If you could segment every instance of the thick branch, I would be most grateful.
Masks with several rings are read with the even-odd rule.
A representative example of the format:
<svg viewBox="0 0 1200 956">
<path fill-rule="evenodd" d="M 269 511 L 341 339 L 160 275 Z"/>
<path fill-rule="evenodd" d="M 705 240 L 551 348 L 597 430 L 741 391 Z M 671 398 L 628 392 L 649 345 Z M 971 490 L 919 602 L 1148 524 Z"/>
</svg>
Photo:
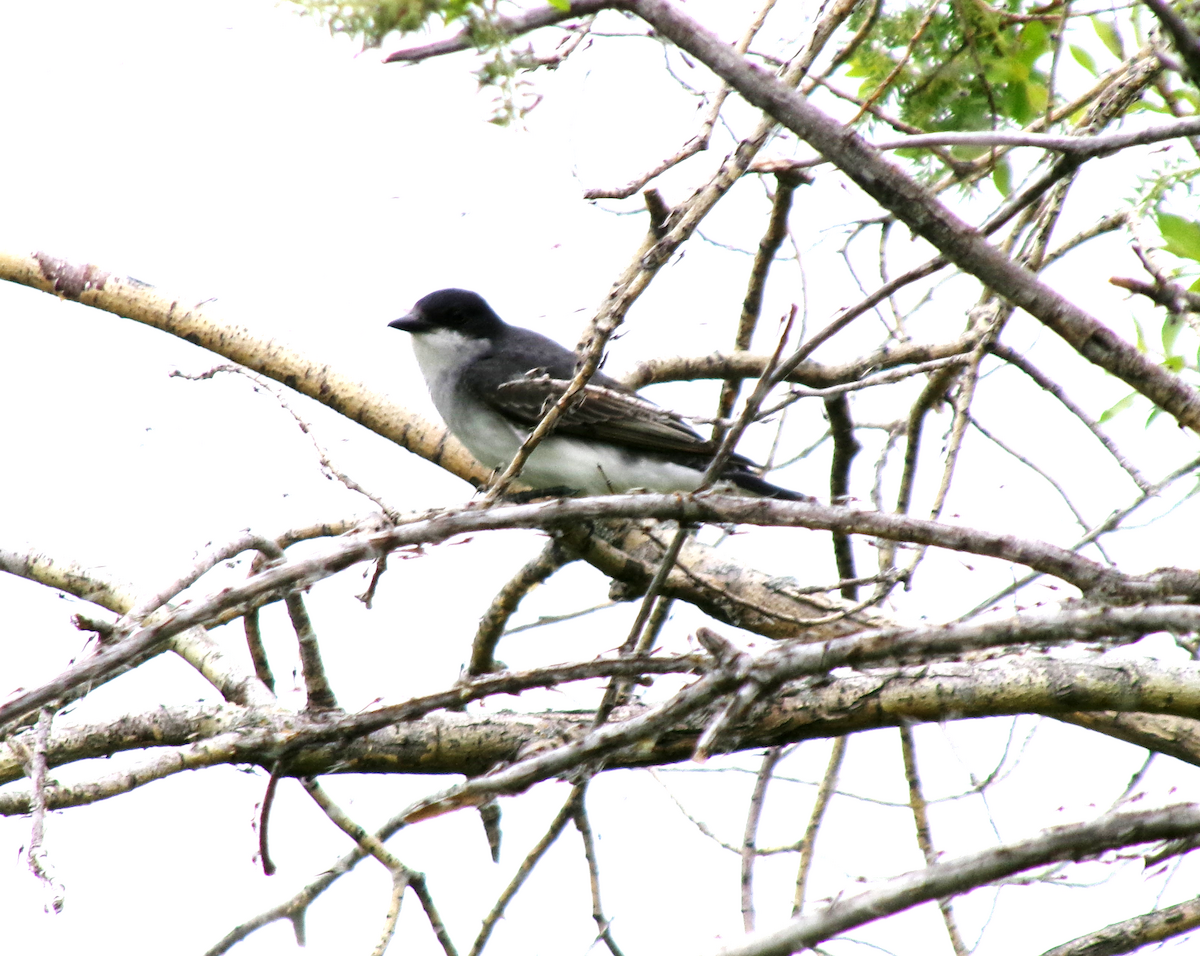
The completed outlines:
<svg viewBox="0 0 1200 956">
<path fill-rule="evenodd" d="M 1171 938 L 1200 925 L 1200 898 L 1187 901 L 1110 925 L 1048 950 L 1041 956 L 1115 956 L 1133 951 L 1149 944 Z"/>
<path fill-rule="evenodd" d="M 23 255 L 0 251 L 0 278 L 88 305 L 162 330 L 254 370 L 312 398 L 477 486 L 487 480 L 488 474 L 457 441 L 436 426 L 317 361 L 306 358 L 274 340 L 260 338 L 249 331 L 206 316 L 198 306 L 189 307 L 156 291 L 152 286 L 110 274 L 93 265 L 75 265 L 42 253 Z"/>
<path fill-rule="evenodd" d="M 527 753 L 586 736 L 594 713 L 511 712 L 429 713 L 435 700 L 441 707 L 457 697 L 454 691 L 382 711 L 390 720 L 368 736 L 360 736 L 371 713 L 320 721 L 297 714 L 266 714 L 227 704 L 158 708 L 108 724 L 70 725 L 60 718 L 47 745 L 47 763 L 52 767 L 140 748 L 159 748 L 142 767 L 74 786 L 49 786 L 45 792 L 49 810 L 93 802 L 180 771 L 221 764 L 273 766 L 280 753 L 288 752 L 286 774 L 299 776 L 335 773 L 479 774 Z M 851 671 L 790 683 L 748 712 L 725 736 L 738 749 L 760 748 L 903 724 L 1034 712 L 1079 724 L 1200 765 L 1200 724 L 1189 718 L 1200 710 L 1200 663 L 1169 667 L 1156 662 L 1067 661 L 1045 654 L 1029 653 L 986 661 L 946 662 L 915 667 Z M 704 710 L 661 725 L 656 735 L 637 746 L 606 753 L 607 769 L 652 766 L 690 759 L 709 716 Z M 29 791 L 7 790 L 0 794 L 0 815 L 29 813 Z M 18 752 L 0 753 L 0 782 L 15 782 L 25 775 Z M 630 705 L 613 712 L 615 726 L 649 712 L 643 705 Z M 608 661 L 614 672 L 632 661 Z"/>
<path fill-rule="evenodd" d="M 911 343 L 890 346 L 843 365 L 826 365 L 810 359 L 800 363 L 781 380 L 820 389 L 856 382 L 872 372 L 940 360 L 969 353 L 977 343 L 975 336 L 969 336 L 956 341 L 935 344 Z M 637 390 L 653 383 L 689 380 L 758 378 L 765 374 L 770 356 L 742 351 L 712 354 L 701 356 L 670 356 L 648 359 L 638 364 L 622 381 L 628 386 Z"/>
<path fill-rule="evenodd" d="M 1164 569 L 1142 578 L 1126 576 L 1053 545 L 897 515 L 874 513 L 811 503 L 715 496 L 646 495 L 617 495 L 465 511 L 404 524 L 384 532 L 347 536 L 326 554 L 265 571 L 243 583 L 187 605 L 65 670 L 59 677 L 0 706 L 0 728 L 79 686 L 126 664 L 170 638 L 229 609 L 248 607 L 264 596 L 301 589 L 360 562 L 377 559 L 395 549 L 414 544 L 444 541 L 457 535 L 501 528 L 577 528 L 580 521 L 592 518 L 656 517 L 689 524 L 708 522 L 801 527 L 861 534 L 958 550 L 1013 561 L 1060 578 L 1090 594 L 1129 601 L 1152 600 L 1169 595 L 1200 596 L 1200 574 Z M 1189 608 L 1175 609 L 1186 618 Z"/>
</svg>

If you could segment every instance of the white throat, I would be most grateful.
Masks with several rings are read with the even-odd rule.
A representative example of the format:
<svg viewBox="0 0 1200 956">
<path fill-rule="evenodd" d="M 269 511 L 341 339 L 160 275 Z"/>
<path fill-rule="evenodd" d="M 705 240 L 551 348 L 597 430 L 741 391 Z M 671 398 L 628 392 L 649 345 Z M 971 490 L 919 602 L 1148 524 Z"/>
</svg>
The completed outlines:
<svg viewBox="0 0 1200 956">
<path fill-rule="evenodd" d="M 431 331 L 412 335 L 412 345 L 414 353 L 435 405 L 449 425 L 451 416 L 450 409 L 454 402 L 453 391 L 457 377 L 455 373 L 464 365 L 473 361 L 488 349 L 488 343 L 483 340 L 469 338 L 451 330 L 438 329 Z"/>
</svg>

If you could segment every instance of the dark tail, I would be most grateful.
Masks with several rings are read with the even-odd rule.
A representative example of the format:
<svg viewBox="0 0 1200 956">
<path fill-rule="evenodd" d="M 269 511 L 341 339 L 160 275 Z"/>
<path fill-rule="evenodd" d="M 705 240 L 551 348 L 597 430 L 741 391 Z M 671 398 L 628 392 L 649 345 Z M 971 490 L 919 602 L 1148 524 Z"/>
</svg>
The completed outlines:
<svg viewBox="0 0 1200 956">
<path fill-rule="evenodd" d="M 813 497 L 775 485 L 748 471 L 738 471 L 725 475 L 726 479 L 745 491 L 757 496 L 793 501 L 814 502 L 818 500 Z"/>
</svg>

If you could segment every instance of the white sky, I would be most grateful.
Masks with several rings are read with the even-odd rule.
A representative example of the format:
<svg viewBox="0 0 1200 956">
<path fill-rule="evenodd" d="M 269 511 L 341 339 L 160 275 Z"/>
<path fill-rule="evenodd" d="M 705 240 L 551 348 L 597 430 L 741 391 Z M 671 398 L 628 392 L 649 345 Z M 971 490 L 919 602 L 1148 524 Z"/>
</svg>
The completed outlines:
<svg viewBox="0 0 1200 956">
<path fill-rule="evenodd" d="M 52 8 L 0 0 L 0 83 L 9 94 L 1 161 L 0 242 L 126 273 L 308 352 L 433 416 L 406 341 L 385 325 L 424 293 L 450 284 L 480 290 L 503 316 L 572 344 L 643 234 L 644 215 L 618 216 L 580 200 L 583 187 L 623 183 L 686 141 L 698 120 L 690 99 L 662 73 L 662 49 L 645 39 L 609 46 L 534 81 L 544 98 L 521 131 L 489 126 L 490 93 L 478 93 L 464 54 L 414 67 L 388 66 L 270 2 L 59 2 Z M 370 504 L 320 477 L 312 447 L 285 412 L 239 377 L 197 383 L 167 377 L 172 368 L 199 373 L 222 360 L 142 326 L 17 287 L 0 288 L 0 345 L 7 413 L 0 417 L 0 543 L 23 542 L 148 587 L 175 577 L 197 551 L 248 526 L 265 533 L 370 510 Z M 278 876 L 260 875 L 252 826 L 266 776 L 224 769 L 175 777 L 104 804 L 51 816 L 47 849 L 69 892 L 63 916 L 41 915 L 42 894 L 16 851 L 27 840 L 28 820 L 0 820 L 10 865 L 0 868 L 0 912 L 12 951 L 78 952 L 105 940 L 130 953 L 203 951 L 235 925 L 289 896 L 349 847 L 292 780 L 282 783 L 271 828 Z M 489 596 L 541 545 L 537 535 L 505 533 L 394 565 L 373 613 L 351 597 L 364 586 L 354 574 L 318 586 L 309 599 L 335 689 L 348 709 L 441 688 L 453 680 Z M 607 910 L 627 951 L 708 949 L 717 933 L 738 933 L 736 858 L 697 835 L 649 774 L 615 773 L 592 785 Z M 503 864 L 491 864 L 476 816 L 462 813 L 412 829 L 390 845 L 409 865 L 425 870 L 456 942 L 465 952 L 473 929 L 567 793 L 556 783 L 505 804 Z M 1019 772 L 998 788 L 991 811 L 1002 839 L 1103 809 L 1142 761 L 1141 752 L 1048 723 L 1031 738 Z M 636 306 L 608 367 L 618 372 L 650 354 L 725 347 L 740 304 L 748 260 L 695 242 Z M 978 413 L 1071 484 L 1094 522 L 1134 493 L 1099 450 L 1016 380 L 981 395 Z M 586 953 L 593 937 L 583 858 L 570 828 L 494 935 L 492 953 Z M 290 399 L 343 469 L 403 510 L 464 499 L 467 486 L 301 397 Z M 1003 893 L 983 953 L 1005 953 L 1011 928 L 1032 950 L 1151 906 L 1165 882 L 1118 877 L 1088 897 L 1089 913 L 1065 909 L 1066 888 Z M 26 582 L 0 579 L 5 625 L 0 695 L 51 677 L 83 646 L 68 617 L 85 607 Z M 816 859 L 815 895 L 920 865 L 906 810 L 839 798 L 829 825 L 844 851 Z M 948 511 L 971 523 L 1068 543 L 1076 534 L 1064 509 L 1029 507 L 1040 485 L 976 446 Z M 821 234 L 872 207 L 828 173 L 798 195 L 794 224 L 805 252 L 811 327 L 859 297 L 855 288 L 822 280 L 839 267 Z M 386 908 L 387 880 L 365 865 L 309 911 L 309 954 L 369 952 Z M 917 729 L 930 795 L 958 792 L 1000 760 L 1011 722 Z M 167 656 L 97 692 L 70 715 L 80 721 L 210 695 L 205 683 Z M 513 667 L 594 655 L 621 642 L 634 609 L 627 606 L 506 642 L 500 656 Z M 729 842 L 738 842 L 751 777 L 734 771 L 688 775 L 670 770 L 661 779 Z M 1127 333 L 1130 306 L 1103 281 L 1112 273 L 1137 274 L 1119 239 L 1099 245 L 1087 268 L 1051 272 L 1051 281 Z M 1003 568 L 942 556 L 919 573 L 940 576 L 940 602 L 899 596 L 898 614 L 954 615 L 1005 582 Z M 763 532 L 729 541 L 730 553 L 806 581 L 831 577 L 825 537 Z M 444 782 L 417 778 L 328 779 L 328 791 L 369 828 Z M 879 799 L 903 800 L 894 732 L 854 737 L 842 786 Z M 1154 480 L 1195 451 L 1166 420 L 1143 431 L 1144 412 L 1116 420 L 1111 431 Z M 1113 545 L 1131 570 L 1195 562 L 1193 537 L 1154 526 Z M 605 582 L 590 568 L 572 567 L 530 600 L 519 621 L 604 600 Z M 945 950 L 944 934 L 929 907 L 859 936 L 922 955 Z M 995 839 L 977 798 L 938 805 L 933 821 L 954 853 Z M 806 818 L 813 787 L 778 781 L 760 842 L 794 841 Z M 758 877 L 762 926 L 784 918 L 795 858 L 765 860 Z M 763 220 L 737 218 L 732 200 L 703 226 L 709 238 L 753 249 Z M 1052 367 L 1071 353 L 1030 321 L 1017 319 L 1005 338 Z M 661 184 L 668 201 L 679 202 L 723 158 L 724 141 Z M 1096 217 L 1087 197 L 1110 201 L 1111 173 L 1088 171 L 1062 235 Z M 438 953 L 409 896 L 394 952 Z M 1200 775 L 1161 757 L 1147 784 L 1155 801 L 1177 784 L 1194 794 Z M 1075 396 L 1097 414 L 1125 390 L 1098 373 L 1080 378 Z M 660 401 L 702 414 L 711 407 L 711 387 L 672 386 L 653 393 Z M 290 928 L 280 923 L 239 946 L 238 954 L 293 952 Z M 797 272 L 780 270 L 763 315 L 780 315 L 800 294 Z M 814 491 L 828 487 L 825 458 L 788 470 L 780 481 Z M 293 659 L 281 610 L 264 613 L 272 659 Z M 827 743 L 806 744 L 790 772 L 813 781 L 825 766 Z M 993 900 L 989 891 L 959 905 L 966 937 L 972 941 Z M 701 615 L 681 607 L 671 626 L 678 646 Z M 512 707 L 563 706 L 570 694 L 508 701 Z M 798 432 L 819 435 L 819 410 L 800 408 Z M 962 324 L 954 311 L 928 319 L 928 335 Z M 861 418 L 884 421 L 899 411 L 863 402 Z M 895 243 L 897 259 L 925 257 L 924 244 Z M 941 415 L 928 431 L 934 453 L 949 417 Z M 730 112 L 742 132 L 754 115 L 735 103 Z M 1176 512 L 1174 528 L 1195 520 L 1195 507 Z M 1019 743 L 1035 725 L 1027 717 L 1015 723 Z M 688 5 L 711 24 L 715 6 Z M 1182 874 L 1163 899 L 1187 892 Z M 749 439 L 760 457 L 769 435 Z"/>
</svg>

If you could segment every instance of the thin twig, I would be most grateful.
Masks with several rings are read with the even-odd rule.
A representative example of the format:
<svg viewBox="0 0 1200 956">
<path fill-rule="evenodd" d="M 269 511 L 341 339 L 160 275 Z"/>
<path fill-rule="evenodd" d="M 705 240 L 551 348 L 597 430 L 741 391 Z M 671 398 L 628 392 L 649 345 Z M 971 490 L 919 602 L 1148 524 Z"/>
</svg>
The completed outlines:
<svg viewBox="0 0 1200 956">
<path fill-rule="evenodd" d="M 281 761 L 276 760 L 272 767 L 262 801 L 258 825 L 259 849 L 259 855 L 264 874 L 271 877 L 276 871 L 276 867 L 270 856 L 268 835 L 270 816 L 276 794 L 282 766 Z"/>
<path fill-rule="evenodd" d="M 953 400 L 954 414 L 949 440 L 946 446 L 943 472 L 930 511 L 930 519 L 937 520 L 940 516 L 949 491 L 968 423 L 970 410 L 979 376 L 979 368 L 989 343 L 998 333 L 1006 315 L 1006 310 L 997 301 L 993 300 L 980 307 L 972 314 L 971 323 L 973 328 L 983 327 L 987 330 L 972 353 L 970 362 L 963 368 L 958 378 L 958 388 Z M 911 583 L 912 576 L 928 551 L 928 547 L 919 547 L 913 559 L 907 566 L 907 580 Z"/>
<path fill-rule="evenodd" d="M 749 284 L 743 302 L 733 348 L 738 351 L 748 351 L 761 313 L 762 299 L 769 270 L 777 252 L 787 235 L 787 223 L 795 190 L 801 181 L 794 176 L 780 174 L 776 176 L 777 186 L 766 230 L 760 241 L 751 271 Z M 741 379 L 728 379 L 722 385 L 716 416 L 717 420 L 730 418 L 741 386 Z M 714 427 L 712 441 L 719 446 L 725 428 L 719 425 Z"/>
<path fill-rule="evenodd" d="M 476 677 L 496 670 L 495 649 L 503 634 L 508 621 L 526 595 L 575 558 L 564 551 L 556 540 L 551 540 L 536 557 L 527 562 L 498 592 L 481 619 L 473 641 L 467 673 L 469 677 Z"/>
<path fill-rule="evenodd" d="M 1129 505 L 1112 513 L 1109 517 L 1095 526 L 1072 546 L 1071 551 L 1077 551 L 1117 528 L 1131 514 L 1149 501 L 1155 498 L 1176 481 L 1200 469 L 1200 458 L 1196 458 L 1177 469 L 1156 485 L 1150 486 Z M 1025 575 L 1010 585 L 992 595 L 961 616 L 957 620 L 965 620 L 992 606 L 998 601 L 1018 591 L 1042 575 L 1035 571 Z"/>
<path fill-rule="evenodd" d="M 829 423 L 834 446 L 830 470 L 830 501 L 836 503 L 848 503 L 850 496 L 850 470 L 853 459 L 862 448 L 854 433 L 854 427 L 847 398 L 843 395 L 825 400 L 826 416 Z M 849 536 L 835 533 L 832 538 L 838 576 L 846 582 L 856 578 L 853 548 Z M 841 590 L 841 596 L 847 600 L 857 601 L 857 585 L 846 583 Z"/>
<path fill-rule="evenodd" d="M 638 612 L 627 636 L 620 649 L 621 656 L 639 655 L 650 651 L 650 642 L 656 638 L 662 623 L 660 618 L 657 627 L 648 631 L 644 630 L 670 572 L 675 568 L 679 553 L 690 532 L 686 526 L 679 525 L 671 542 L 665 550 L 654 575 L 639 606 Z M 596 713 L 594 726 L 598 726 L 606 720 L 614 708 L 624 702 L 630 685 L 627 680 L 612 678 Z"/>
<path fill-rule="evenodd" d="M 816 839 L 830 799 L 837 790 L 837 783 L 845 753 L 848 736 L 840 736 L 835 738 L 825 774 L 818 789 L 805 833 L 799 845 L 800 857 L 795 884 L 792 912 L 793 917 L 797 916 L 803 909 L 808 878 L 814 853 Z"/>
<path fill-rule="evenodd" d="M 275 680 L 266 653 L 262 638 L 259 617 L 259 609 L 255 608 L 249 611 L 244 617 L 244 629 L 248 650 L 256 676 L 273 694 L 275 690 Z"/>
<path fill-rule="evenodd" d="M 261 390 L 272 396 L 280 407 L 290 415 L 300 429 L 309 439 L 317 453 L 321 469 L 328 476 L 336 479 L 349 490 L 367 497 L 390 519 L 395 521 L 400 519 L 400 513 L 379 496 L 369 491 L 334 465 L 327 450 L 316 438 L 309 423 L 296 412 L 284 397 L 283 393 L 259 375 L 241 365 L 223 364 L 198 375 L 190 375 L 176 371 L 171 373 L 171 377 L 177 377 L 189 380 L 201 380 L 213 378 L 218 372 L 242 375 L 253 383 L 256 390 Z"/>
<path fill-rule="evenodd" d="M 329 684 L 321 656 L 318 639 L 301 595 L 298 591 L 290 591 L 284 599 L 290 619 L 297 637 L 307 700 L 306 708 L 311 711 L 332 710 L 338 707 L 336 698 Z"/>
<path fill-rule="evenodd" d="M 958 894 L 1032 868 L 1059 861 L 1079 859 L 1109 849 L 1134 845 L 1167 837 L 1186 836 L 1200 831 L 1200 806 L 1181 804 L 1138 813 L 1111 813 L 1085 823 L 1055 827 L 1030 838 L 935 864 L 921 871 L 891 879 L 882 885 L 852 897 L 839 899 L 812 916 L 796 918 L 777 930 L 752 936 L 719 949 L 721 956 L 763 956 L 767 954 L 793 952 L 923 902 Z"/>
<path fill-rule="evenodd" d="M 53 874 L 44 845 L 44 830 L 47 813 L 46 789 L 47 785 L 47 752 L 51 726 L 58 702 L 53 702 L 41 709 L 34 737 L 34 744 L 28 760 L 27 772 L 31 782 L 32 810 L 31 832 L 27 855 L 28 868 L 42 882 L 50 900 L 47 909 L 60 914 L 65 904 L 65 887 Z"/>
<path fill-rule="evenodd" d="M 877 102 L 889 89 L 892 83 L 907 64 L 917 44 L 932 22 L 934 15 L 940 7 L 939 3 L 934 0 L 929 6 L 914 32 L 904 52 L 888 74 L 871 93 L 866 103 L 852 119 L 846 125 L 851 127 L 855 125 L 869 106 Z"/>
<path fill-rule="evenodd" d="M 331 799 L 315 778 L 303 778 L 301 782 L 304 788 L 334 824 L 351 838 L 363 852 L 375 858 L 393 875 L 393 889 L 384 927 L 372 956 L 382 956 L 394 934 L 404 890 L 411 885 L 425 911 L 435 935 L 447 956 L 457 956 L 457 952 L 451 941 L 429 893 L 424 874 L 410 869 L 385 847 L 380 839 L 357 824 Z"/>
<path fill-rule="evenodd" d="M 992 341 L 988 347 L 990 352 L 1022 371 L 1043 389 L 1052 395 L 1090 430 L 1144 494 L 1153 486 L 1120 451 L 1112 440 L 1101 429 L 1098 422 L 1089 416 L 1079 405 L 1074 402 L 1060 385 L 1042 372 L 1020 353 L 997 341 Z"/>
<path fill-rule="evenodd" d="M 709 148 L 713 130 L 722 108 L 731 90 L 724 83 L 716 93 L 698 132 L 674 154 L 621 188 L 593 188 L 584 191 L 585 200 L 629 198 L 649 182 L 692 156 Z M 752 22 L 736 45 L 738 52 L 744 54 L 778 0 L 765 0 Z"/>
<path fill-rule="evenodd" d="M 937 863 L 938 855 L 933 844 L 926 803 L 917 766 L 914 742 L 911 727 L 902 723 L 899 730 L 905 774 L 909 792 L 909 803 L 915 823 L 917 842 L 928 867 Z M 953 948 L 956 956 L 967 956 L 968 952 L 957 926 L 950 898 L 941 898 L 937 902 Z"/>
<path fill-rule="evenodd" d="M 479 932 L 467 956 L 479 956 L 487 942 L 497 922 L 503 915 L 508 904 L 516 894 L 549 847 L 555 842 L 569 820 L 574 817 L 584 784 L 573 786 L 569 796 L 543 836 L 527 855 L 514 876 L 483 921 Z"/>
<path fill-rule="evenodd" d="M 583 842 L 585 857 L 588 867 L 591 892 L 593 918 L 597 924 L 598 938 L 603 940 L 608 947 L 612 956 L 624 956 L 613 936 L 611 922 L 605 915 L 601 900 L 599 878 L 599 866 L 585 800 L 586 783 L 581 785 L 576 808 L 572 818 Z"/>
<path fill-rule="evenodd" d="M 745 932 L 752 932 L 755 927 L 755 912 L 753 898 L 753 874 L 757 853 L 757 834 L 767 788 L 772 776 L 774 768 L 782 755 L 783 748 L 779 746 L 769 749 L 764 755 L 755 779 L 755 783 L 749 803 L 741 848 L 741 910 Z"/>
<path fill-rule="evenodd" d="M 974 416 L 970 414 L 969 419 L 970 424 L 985 437 L 1011 456 L 1036 473 L 1056 490 L 1083 530 L 1087 531 L 1091 526 L 1071 500 L 1064 487 L 1047 472 L 1036 464 L 1018 452 L 978 422 Z M 1110 564 L 1115 564 L 1099 543 L 1096 543 L 1102 554 Z"/>
</svg>

